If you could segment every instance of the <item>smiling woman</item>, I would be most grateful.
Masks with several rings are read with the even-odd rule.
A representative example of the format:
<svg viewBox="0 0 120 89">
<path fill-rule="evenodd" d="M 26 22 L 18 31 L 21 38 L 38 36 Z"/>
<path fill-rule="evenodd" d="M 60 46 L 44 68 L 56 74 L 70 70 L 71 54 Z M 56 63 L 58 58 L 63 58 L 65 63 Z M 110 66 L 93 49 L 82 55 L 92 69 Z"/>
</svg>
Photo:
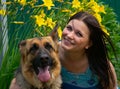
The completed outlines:
<svg viewBox="0 0 120 89">
<path fill-rule="evenodd" d="M 59 51 L 61 62 L 61 63 L 63 67 L 61 74 L 62 75 L 63 83 L 62 89 L 116 89 L 117 87 L 117 79 L 115 71 L 113 66 L 109 60 L 108 52 L 106 44 L 106 42 L 110 43 L 112 49 L 113 47 L 113 53 L 114 51 L 114 50 L 113 46 L 109 37 L 101 28 L 99 23 L 95 17 L 90 14 L 89 13 L 80 11 L 71 17 L 70 18 L 68 22 L 68 23 L 64 29 L 62 34 L 62 38 Z"/>
</svg>

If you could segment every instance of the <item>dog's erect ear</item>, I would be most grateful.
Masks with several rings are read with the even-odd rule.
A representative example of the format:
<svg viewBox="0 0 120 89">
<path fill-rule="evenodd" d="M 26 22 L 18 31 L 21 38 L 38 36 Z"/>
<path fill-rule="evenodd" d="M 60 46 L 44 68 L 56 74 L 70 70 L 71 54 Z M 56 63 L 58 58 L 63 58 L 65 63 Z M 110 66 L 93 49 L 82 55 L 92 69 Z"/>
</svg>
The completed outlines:
<svg viewBox="0 0 120 89">
<path fill-rule="evenodd" d="M 50 34 L 49 34 L 52 38 L 54 41 L 58 40 L 58 31 L 57 33 L 58 28 L 58 24 L 56 24 L 54 28 Z"/>
<path fill-rule="evenodd" d="M 26 41 L 24 40 L 22 41 L 18 44 L 18 46 L 19 48 L 26 45 Z"/>
<path fill-rule="evenodd" d="M 21 41 L 18 45 L 19 49 L 22 55 L 25 51 L 23 50 L 25 50 L 26 40 Z"/>
</svg>

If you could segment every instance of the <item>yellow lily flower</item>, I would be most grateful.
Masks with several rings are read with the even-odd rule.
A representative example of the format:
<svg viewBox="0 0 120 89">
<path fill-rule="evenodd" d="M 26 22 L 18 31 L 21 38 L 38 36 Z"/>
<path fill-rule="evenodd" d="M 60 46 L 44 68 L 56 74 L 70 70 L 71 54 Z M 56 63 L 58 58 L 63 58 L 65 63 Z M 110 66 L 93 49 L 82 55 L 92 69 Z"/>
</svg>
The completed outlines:
<svg viewBox="0 0 120 89">
<path fill-rule="evenodd" d="M 106 14 L 105 10 L 103 5 L 99 7 L 99 12 L 101 12 L 105 14 Z"/>
<path fill-rule="evenodd" d="M 53 0 L 43 0 L 44 4 L 42 4 L 48 8 L 49 11 L 53 5 L 54 6 L 53 2 L 51 1 Z"/>
<path fill-rule="evenodd" d="M 52 21 L 52 18 L 48 18 L 48 16 L 46 22 L 45 20 L 46 25 L 52 29 L 53 29 L 53 28 L 55 24 L 56 23 Z"/>
<path fill-rule="evenodd" d="M 1 9 L 0 11 L 0 15 L 3 15 L 4 16 L 6 12 L 5 10 Z"/>
<path fill-rule="evenodd" d="M 79 0 L 73 0 L 72 3 L 72 8 L 79 8 L 80 7 L 80 3 Z"/>
<path fill-rule="evenodd" d="M 99 22 L 100 23 L 101 23 L 102 19 L 100 14 L 96 13 L 94 15 L 97 19 Z"/>
<path fill-rule="evenodd" d="M 26 4 L 26 0 L 18 0 L 18 4 L 19 3 L 24 6 Z"/>
<path fill-rule="evenodd" d="M 37 15 L 35 16 L 36 20 L 36 24 L 39 26 L 45 25 L 45 22 L 44 17 L 43 19 L 41 15 Z"/>
<path fill-rule="evenodd" d="M 58 29 L 58 35 L 61 40 L 62 35 L 62 31 L 60 26 Z"/>
</svg>

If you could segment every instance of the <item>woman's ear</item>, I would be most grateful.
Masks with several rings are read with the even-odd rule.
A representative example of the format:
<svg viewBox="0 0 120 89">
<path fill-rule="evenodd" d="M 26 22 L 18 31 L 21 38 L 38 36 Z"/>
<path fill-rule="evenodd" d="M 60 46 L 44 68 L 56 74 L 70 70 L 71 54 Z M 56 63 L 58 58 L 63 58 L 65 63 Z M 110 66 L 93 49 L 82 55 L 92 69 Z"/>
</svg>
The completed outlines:
<svg viewBox="0 0 120 89">
<path fill-rule="evenodd" d="M 90 43 L 84 48 L 87 49 L 92 46 L 92 41 L 88 42 Z"/>
<path fill-rule="evenodd" d="M 86 46 L 85 49 L 88 49 L 90 47 Z"/>
</svg>

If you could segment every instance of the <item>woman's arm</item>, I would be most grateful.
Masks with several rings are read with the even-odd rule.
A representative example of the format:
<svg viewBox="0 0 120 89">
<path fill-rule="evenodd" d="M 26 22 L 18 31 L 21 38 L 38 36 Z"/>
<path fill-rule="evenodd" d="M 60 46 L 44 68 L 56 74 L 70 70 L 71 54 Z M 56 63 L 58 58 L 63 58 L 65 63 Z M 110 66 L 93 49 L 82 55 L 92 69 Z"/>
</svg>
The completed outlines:
<svg viewBox="0 0 120 89">
<path fill-rule="evenodd" d="M 111 84 L 110 89 L 117 89 L 117 78 L 116 73 L 114 67 L 111 62 L 109 62 L 111 70 L 112 70 L 114 81 L 115 79 L 115 86 L 113 88 L 112 84 L 113 86 L 112 82 L 111 82 L 110 86 Z"/>
</svg>

